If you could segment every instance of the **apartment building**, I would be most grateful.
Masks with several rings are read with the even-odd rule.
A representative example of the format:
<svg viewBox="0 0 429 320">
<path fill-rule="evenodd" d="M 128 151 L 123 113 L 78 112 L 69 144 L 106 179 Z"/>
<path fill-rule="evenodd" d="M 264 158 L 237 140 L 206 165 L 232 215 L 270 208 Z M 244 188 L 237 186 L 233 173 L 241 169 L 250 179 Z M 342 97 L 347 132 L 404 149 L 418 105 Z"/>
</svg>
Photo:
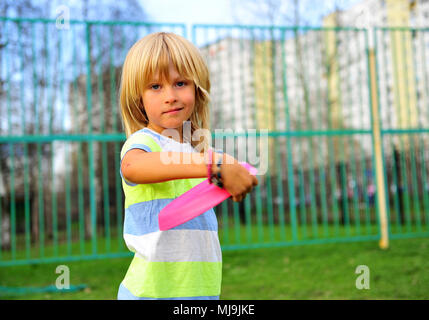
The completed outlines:
<svg viewBox="0 0 429 320">
<path fill-rule="evenodd" d="M 429 114 L 427 113 L 429 72 L 427 63 L 429 48 L 429 32 L 417 29 L 429 26 L 429 0 L 364 0 L 346 11 L 333 13 L 325 18 L 324 22 L 325 26 L 342 25 L 349 25 L 368 29 L 368 45 L 371 53 L 375 53 L 377 60 L 377 78 L 380 109 L 382 125 L 383 129 L 405 129 L 429 126 Z M 367 57 L 363 56 L 353 63 L 364 64 Z M 343 57 L 339 56 L 340 64 Z M 407 28 L 417 28 L 412 31 Z M 384 27 L 395 29 L 381 29 Z"/>
</svg>

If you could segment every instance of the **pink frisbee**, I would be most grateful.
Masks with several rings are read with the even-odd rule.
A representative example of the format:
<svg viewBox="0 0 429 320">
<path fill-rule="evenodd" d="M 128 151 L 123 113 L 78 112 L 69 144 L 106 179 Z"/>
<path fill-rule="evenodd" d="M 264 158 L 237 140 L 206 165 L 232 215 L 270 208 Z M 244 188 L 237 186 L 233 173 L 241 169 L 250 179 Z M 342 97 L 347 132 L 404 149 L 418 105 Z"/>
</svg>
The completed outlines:
<svg viewBox="0 0 429 320">
<path fill-rule="evenodd" d="M 214 207 L 231 196 L 229 192 L 212 184 L 208 183 L 208 179 L 189 190 L 165 206 L 160 212 L 158 216 L 159 228 L 162 231 L 168 230 L 186 222 L 192 219 Z M 257 169 L 245 162 L 239 163 L 244 166 L 252 175 L 256 175 Z"/>
</svg>

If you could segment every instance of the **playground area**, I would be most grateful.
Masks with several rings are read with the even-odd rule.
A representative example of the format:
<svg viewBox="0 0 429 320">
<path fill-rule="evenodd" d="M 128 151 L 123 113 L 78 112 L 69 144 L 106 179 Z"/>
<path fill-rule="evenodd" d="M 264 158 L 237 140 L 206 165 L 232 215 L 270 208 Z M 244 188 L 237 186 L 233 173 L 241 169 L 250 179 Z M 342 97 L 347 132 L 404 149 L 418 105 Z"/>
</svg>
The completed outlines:
<svg viewBox="0 0 429 320">
<path fill-rule="evenodd" d="M 0 110 L 2 115 L 0 128 L 0 299 L 114 299 L 133 256 L 123 241 L 124 199 L 119 171 L 121 146 L 125 140 L 117 103 L 117 89 L 125 53 L 135 41 L 152 32 L 167 31 L 182 35 L 197 46 L 206 60 L 212 80 L 210 122 L 214 147 L 237 157 L 241 155 L 240 146 L 247 146 L 242 161 L 247 161 L 259 170 L 259 185 L 240 204 L 227 200 L 215 207 L 222 250 L 222 290 L 220 298 L 224 300 L 349 299 L 429 299 L 429 110 L 428 29 L 407 27 L 370 29 L 327 25 L 321 27 L 184 24 L 72 20 L 68 31 L 57 31 L 55 19 L 0 18 L 0 43 L 15 44 L 0 46 Z M 65 266 L 69 272 L 70 289 L 63 291 L 56 286 L 57 266 Z"/>
<path fill-rule="evenodd" d="M 337 243 L 243 250 L 223 251 L 223 259 L 222 300 L 313 300 L 333 299 L 338 300 L 360 299 L 381 300 L 429 300 L 428 286 L 429 281 L 427 253 L 429 249 L 429 238 L 392 240 L 390 249 L 383 251 L 377 248 L 377 242 Z M 0 269 L 1 286 L 10 288 L 1 292 L 0 299 L 23 299 L 54 300 L 58 299 L 77 300 L 109 300 L 116 299 L 118 285 L 131 262 L 130 258 L 122 258 L 69 262 L 64 264 L 70 268 L 70 286 L 82 286 L 82 289 L 72 292 L 62 292 L 54 290 L 39 293 L 36 291 L 55 284 L 57 263 L 17 266 Z M 356 282 L 359 276 L 356 272 L 358 265 L 366 265 L 369 269 L 369 289 L 357 289 Z"/>
</svg>

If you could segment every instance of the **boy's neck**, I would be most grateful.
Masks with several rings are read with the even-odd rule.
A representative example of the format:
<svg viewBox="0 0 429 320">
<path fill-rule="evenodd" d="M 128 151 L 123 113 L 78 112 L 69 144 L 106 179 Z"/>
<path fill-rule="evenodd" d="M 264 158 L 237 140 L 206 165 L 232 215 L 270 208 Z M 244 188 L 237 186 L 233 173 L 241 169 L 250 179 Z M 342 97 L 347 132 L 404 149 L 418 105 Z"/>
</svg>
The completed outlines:
<svg viewBox="0 0 429 320">
<path fill-rule="evenodd" d="M 179 134 L 179 139 L 178 141 L 176 136 L 174 136 L 168 137 L 180 143 L 183 143 L 183 130 L 182 126 L 174 129 L 172 130 L 176 130 Z M 148 128 L 160 134 L 161 135 L 166 136 L 162 134 L 163 131 L 167 129 L 149 124 L 147 127 Z"/>
</svg>

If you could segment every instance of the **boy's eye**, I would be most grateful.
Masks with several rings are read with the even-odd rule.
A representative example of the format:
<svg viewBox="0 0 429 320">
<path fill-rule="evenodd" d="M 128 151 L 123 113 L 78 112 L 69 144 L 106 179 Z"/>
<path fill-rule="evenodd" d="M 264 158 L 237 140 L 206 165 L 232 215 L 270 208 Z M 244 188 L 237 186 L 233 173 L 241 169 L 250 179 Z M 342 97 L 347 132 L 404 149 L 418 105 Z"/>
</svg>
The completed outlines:
<svg viewBox="0 0 429 320">
<path fill-rule="evenodd" d="M 157 84 L 153 84 L 152 86 L 151 84 L 151 89 L 156 90 L 158 90 L 160 87 L 161 86 Z"/>
<path fill-rule="evenodd" d="M 179 83 L 178 81 L 176 85 L 179 87 L 182 87 L 186 85 L 186 82 L 184 81 L 179 81 Z"/>
</svg>

